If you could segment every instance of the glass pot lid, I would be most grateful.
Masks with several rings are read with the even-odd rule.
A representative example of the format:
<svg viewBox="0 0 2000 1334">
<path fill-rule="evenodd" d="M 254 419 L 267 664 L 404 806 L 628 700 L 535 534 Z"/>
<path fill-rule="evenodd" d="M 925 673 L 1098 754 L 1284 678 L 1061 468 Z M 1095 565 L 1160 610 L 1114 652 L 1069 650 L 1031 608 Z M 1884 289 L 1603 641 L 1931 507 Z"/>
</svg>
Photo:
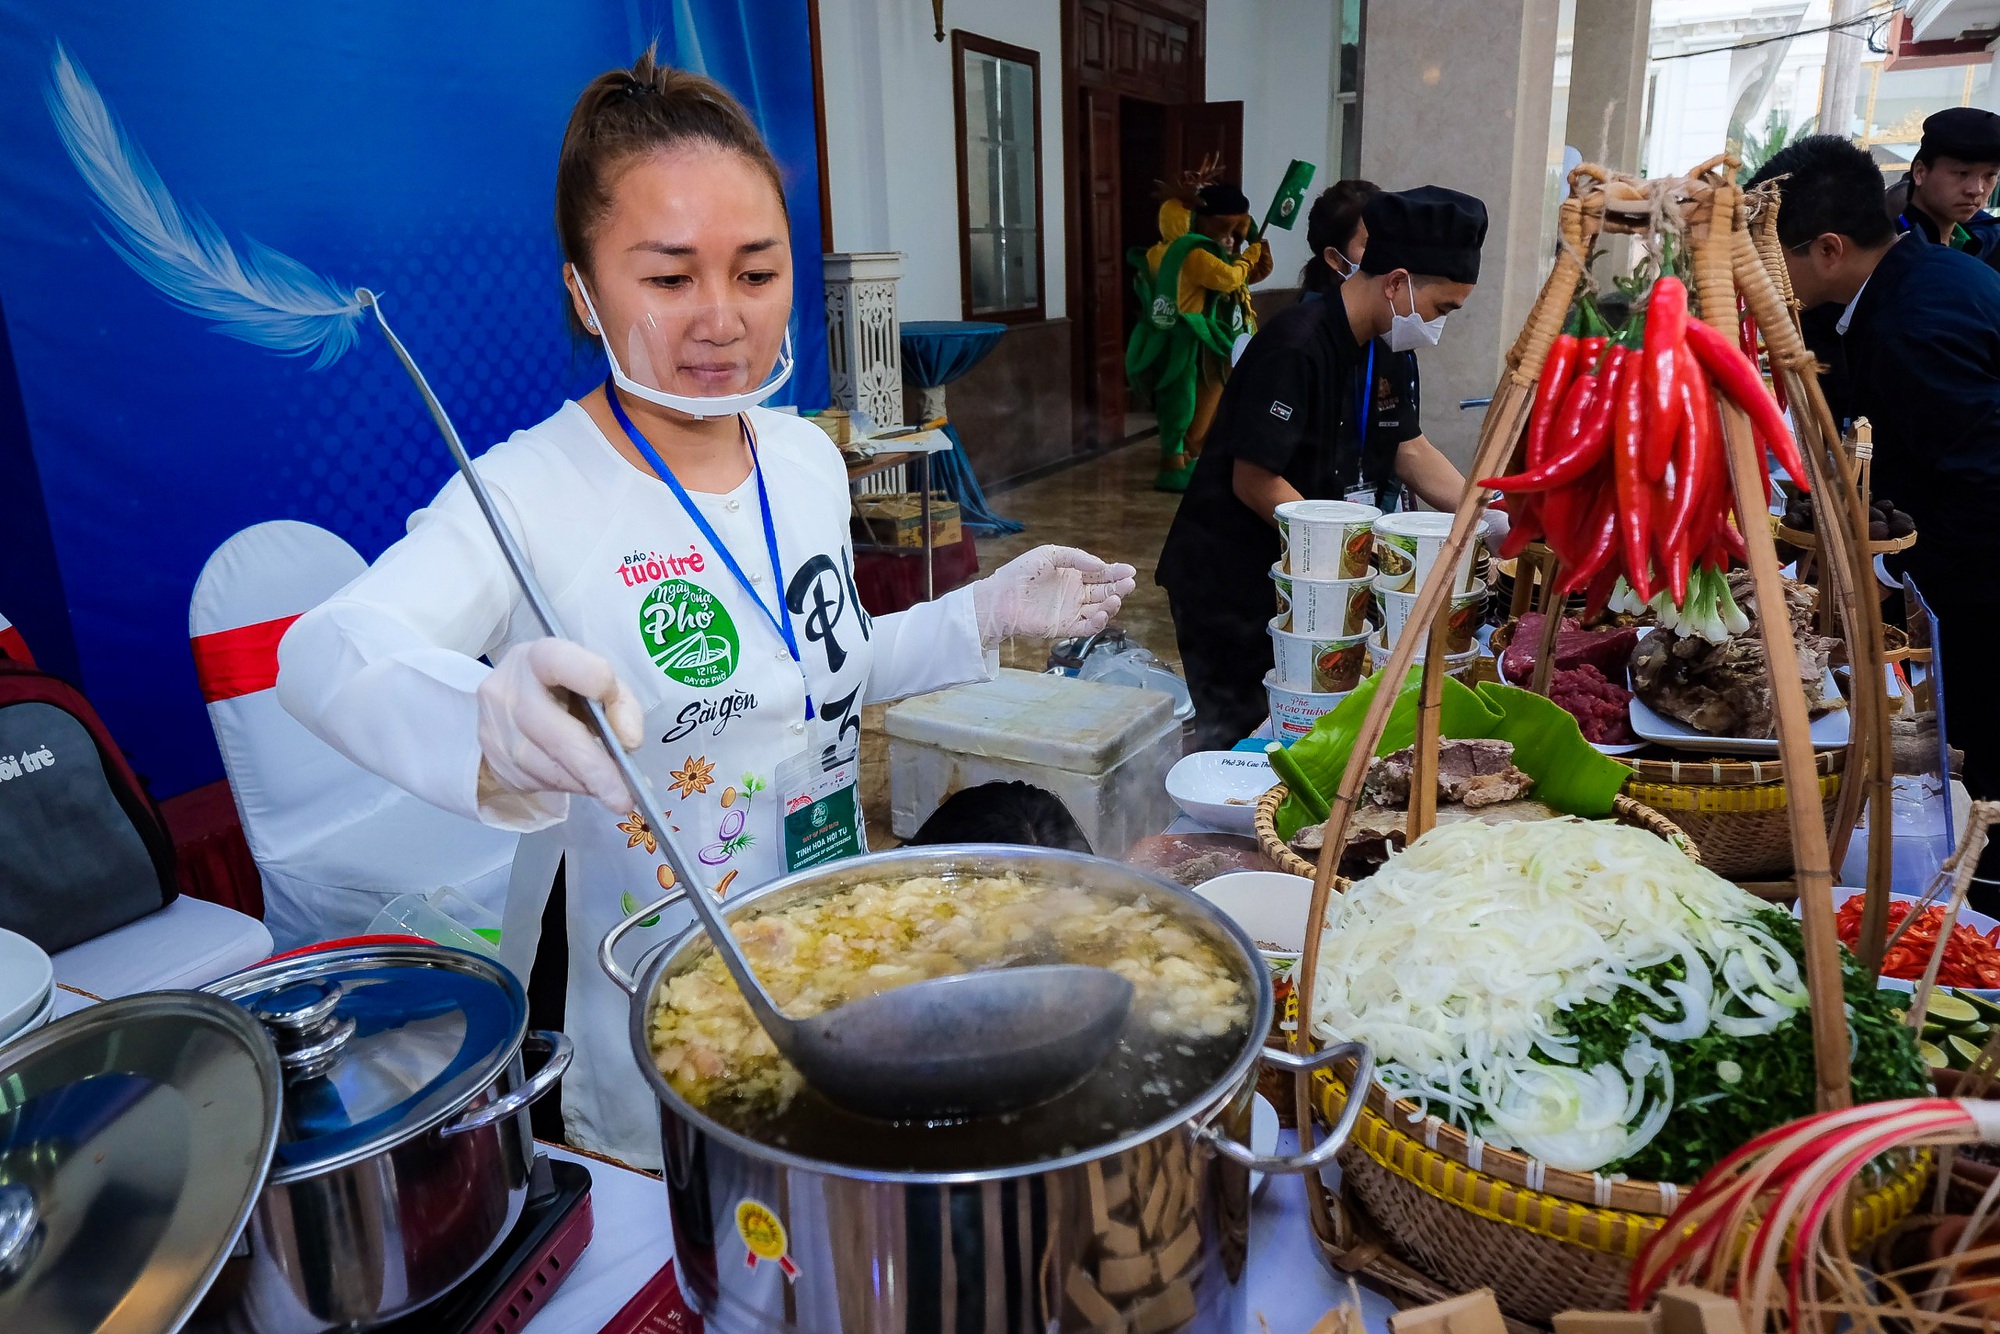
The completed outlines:
<svg viewBox="0 0 2000 1334">
<path fill-rule="evenodd" d="M 206 989 L 235 1002 L 265 1027 L 275 1041 L 285 1076 L 284 1113 L 269 1180 L 278 1185 L 352 1164 L 420 1134 L 453 1114 L 494 1081 L 520 1047 L 526 1025 L 526 997 L 510 972 L 484 957 L 438 945 L 364 945 L 275 961 L 213 983 Z"/>
<path fill-rule="evenodd" d="M 100 1334 L 157 1334 L 179 1328 L 201 1299 L 233 1247 L 261 1191 L 277 1138 L 282 1076 L 273 1043 L 242 1009 L 198 992 L 153 992 L 107 1002 L 56 1021 L 0 1050 L 0 1330 L 93 1330 Z"/>
</svg>

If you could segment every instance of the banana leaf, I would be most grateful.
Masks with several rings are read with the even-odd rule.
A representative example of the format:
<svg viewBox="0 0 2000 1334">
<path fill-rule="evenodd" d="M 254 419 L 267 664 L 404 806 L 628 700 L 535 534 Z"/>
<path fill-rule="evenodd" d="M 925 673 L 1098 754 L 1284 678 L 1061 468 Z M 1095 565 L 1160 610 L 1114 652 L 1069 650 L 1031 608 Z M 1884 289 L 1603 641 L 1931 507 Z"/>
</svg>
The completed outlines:
<svg viewBox="0 0 2000 1334">
<path fill-rule="evenodd" d="M 1567 814 L 1596 818 L 1606 815 L 1633 770 L 1596 750 L 1582 736 L 1573 715 L 1533 692 L 1494 682 L 1481 683 L 1475 691 L 1447 677 L 1441 697 L 1441 734 L 1448 739 L 1496 738 L 1514 743 L 1513 763 L 1535 780 L 1534 797 Z M 1327 798 L 1336 790 L 1380 680 L 1379 674 L 1364 681 L 1290 749 L 1290 756 Z M 1420 668 L 1413 668 L 1391 712 L 1376 754 L 1384 756 L 1413 744 L 1420 688 Z M 1289 794 L 1276 815 L 1277 833 L 1287 841 L 1309 821 L 1302 802 Z"/>
</svg>

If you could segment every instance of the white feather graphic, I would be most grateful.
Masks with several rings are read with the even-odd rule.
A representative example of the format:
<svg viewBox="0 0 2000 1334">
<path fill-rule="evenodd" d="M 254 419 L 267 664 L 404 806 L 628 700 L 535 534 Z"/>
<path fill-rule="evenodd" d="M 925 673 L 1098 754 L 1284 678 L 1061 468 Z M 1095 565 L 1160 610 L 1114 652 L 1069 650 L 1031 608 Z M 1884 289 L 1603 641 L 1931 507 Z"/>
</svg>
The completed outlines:
<svg viewBox="0 0 2000 1334">
<path fill-rule="evenodd" d="M 45 98 L 64 145 L 110 224 L 103 232 L 110 245 L 138 273 L 175 304 L 194 315 L 212 320 L 213 331 L 295 357 L 316 353 L 314 370 L 334 362 L 355 343 L 364 306 L 358 292 L 343 290 L 295 260 L 246 236 L 240 256 L 211 218 L 176 201 L 141 148 L 126 135 L 90 78 L 58 43 Z"/>
</svg>

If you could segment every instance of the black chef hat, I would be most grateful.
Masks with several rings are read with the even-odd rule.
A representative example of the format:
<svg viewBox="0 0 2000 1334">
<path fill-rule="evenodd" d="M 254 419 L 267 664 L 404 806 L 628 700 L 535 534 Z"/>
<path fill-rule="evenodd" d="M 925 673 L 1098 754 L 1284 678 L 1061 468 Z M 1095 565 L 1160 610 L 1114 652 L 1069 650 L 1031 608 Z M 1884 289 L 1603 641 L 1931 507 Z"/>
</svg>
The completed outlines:
<svg viewBox="0 0 2000 1334">
<path fill-rule="evenodd" d="M 1947 156 L 1969 162 L 2000 162 L 2000 114 L 1974 107 L 1954 107 L 1933 114 L 1923 121 L 1923 131 L 1917 157 L 1928 164 L 1938 156 Z"/>
<path fill-rule="evenodd" d="M 1202 187 L 1198 193 L 1198 202 L 1195 211 L 1197 215 L 1215 217 L 1228 217 L 1248 214 L 1250 207 L 1248 199 L 1238 187 L 1228 182 L 1215 182 Z"/>
<path fill-rule="evenodd" d="M 1367 243 L 1361 262 L 1362 269 L 1373 276 L 1404 268 L 1414 275 L 1439 277 L 1458 282 L 1477 283 L 1481 249 L 1489 224 L 1484 203 L 1474 196 L 1432 185 L 1403 191 L 1378 193 L 1365 204 L 1362 217 L 1367 229 Z"/>
</svg>

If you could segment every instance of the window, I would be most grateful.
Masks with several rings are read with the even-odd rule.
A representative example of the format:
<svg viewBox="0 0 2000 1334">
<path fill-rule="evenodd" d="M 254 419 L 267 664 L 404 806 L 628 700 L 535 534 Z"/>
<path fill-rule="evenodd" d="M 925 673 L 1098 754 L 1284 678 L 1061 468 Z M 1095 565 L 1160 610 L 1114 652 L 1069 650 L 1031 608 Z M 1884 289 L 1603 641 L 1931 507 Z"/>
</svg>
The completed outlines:
<svg viewBox="0 0 2000 1334">
<path fill-rule="evenodd" d="M 966 318 L 1018 322 L 1044 318 L 1038 54 L 959 31 L 953 33 L 958 139 L 958 173 L 963 309 Z"/>
<path fill-rule="evenodd" d="M 1334 52 L 1334 104 L 1330 125 L 1328 161 L 1337 168 L 1336 180 L 1360 177 L 1360 108 L 1361 54 L 1363 35 L 1363 0 L 1338 0 L 1338 40 Z"/>
</svg>

